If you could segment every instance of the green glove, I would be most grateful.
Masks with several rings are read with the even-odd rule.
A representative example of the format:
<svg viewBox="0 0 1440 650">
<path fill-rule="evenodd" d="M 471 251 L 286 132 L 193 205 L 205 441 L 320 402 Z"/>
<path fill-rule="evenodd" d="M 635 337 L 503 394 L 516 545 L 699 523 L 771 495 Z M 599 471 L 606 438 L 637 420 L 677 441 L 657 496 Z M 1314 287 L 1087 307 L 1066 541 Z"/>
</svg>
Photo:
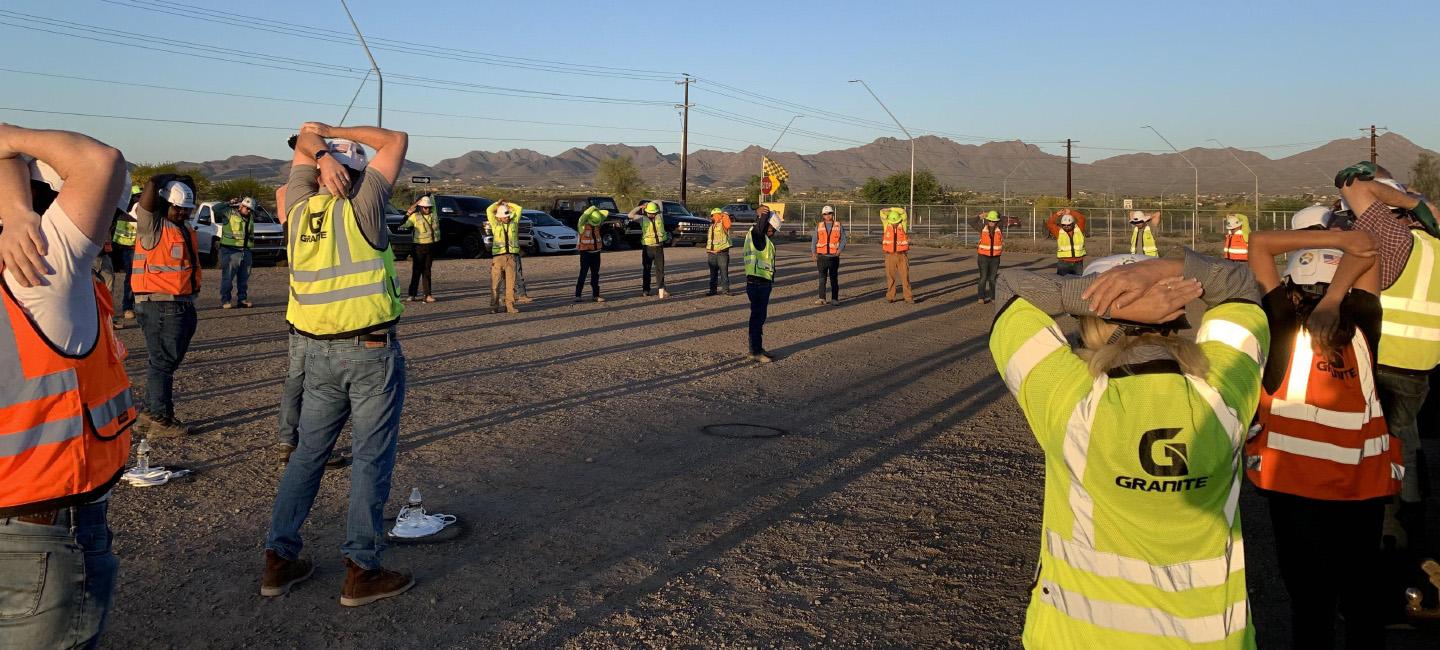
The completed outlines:
<svg viewBox="0 0 1440 650">
<path fill-rule="evenodd" d="M 1339 188 L 1347 186 L 1351 184 L 1356 180 L 1367 181 L 1373 180 L 1377 171 L 1375 163 L 1367 161 L 1360 161 L 1341 170 L 1337 174 L 1334 179 L 1334 183 L 1335 187 Z"/>
<path fill-rule="evenodd" d="M 1430 209 L 1426 198 L 1422 196 L 1420 202 L 1411 211 L 1415 218 L 1422 224 L 1424 228 L 1431 236 L 1440 238 L 1440 224 Z"/>
</svg>

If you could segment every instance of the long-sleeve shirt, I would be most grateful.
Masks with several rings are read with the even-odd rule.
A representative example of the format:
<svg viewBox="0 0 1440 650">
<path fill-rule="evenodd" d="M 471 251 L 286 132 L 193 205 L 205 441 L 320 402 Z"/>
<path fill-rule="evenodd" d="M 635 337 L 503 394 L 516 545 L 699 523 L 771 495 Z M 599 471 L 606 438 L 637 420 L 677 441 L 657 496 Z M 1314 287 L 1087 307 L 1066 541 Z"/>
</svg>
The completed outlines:
<svg viewBox="0 0 1440 650">
<path fill-rule="evenodd" d="M 1368 233 L 1375 239 L 1379 259 L 1381 288 L 1388 288 L 1398 279 L 1407 263 L 1413 246 L 1413 240 L 1407 221 L 1394 215 L 1388 206 L 1377 201 L 1368 206 L 1357 218 L 1354 228 Z"/>
<path fill-rule="evenodd" d="M 839 221 L 833 221 L 830 227 L 839 229 L 840 235 L 839 245 L 837 249 L 837 254 L 843 253 L 848 237 L 848 232 Z M 818 223 L 817 230 L 812 230 L 810 242 L 810 250 L 815 252 L 818 241 Z"/>
</svg>

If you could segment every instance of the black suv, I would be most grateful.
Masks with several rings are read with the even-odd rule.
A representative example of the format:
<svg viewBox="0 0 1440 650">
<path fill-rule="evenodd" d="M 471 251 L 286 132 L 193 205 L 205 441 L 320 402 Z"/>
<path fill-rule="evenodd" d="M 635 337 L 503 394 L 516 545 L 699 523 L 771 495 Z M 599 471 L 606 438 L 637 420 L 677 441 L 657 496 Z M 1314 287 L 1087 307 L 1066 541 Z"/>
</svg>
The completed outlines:
<svg viewBox="0 0 1440 650">
<path fill-rule="evenodd" d="M 614 199 L 608 196 L 573 195 L 555 199 L 548 213 L 569 227 L 578 231 L 577 225 L 579 217 L 589 207 L 609 211 L 609 216 L 600 226 L 602 244 L 605 249 L 615 249 L 623 239 L 627 219 L 625 213 L 620 211 Z"/>
<path fill-rule="evenodd" d="M 711 221 L 707 218 L 700 218 L 690 213 L 682 204 L 672 201 L 655 201 L 662 205 L 662 215 L 666 230 L 671 236 L 668 245 L 687 243 L 693 245 L 705 245 Z M 631 247 L 641 247 L 642 235 L 640 218 L 628 221 L 624 231 L 625 240 Z M 642 200 L 638 205 L 642 206 L 651 201 Z"/>
</svg>

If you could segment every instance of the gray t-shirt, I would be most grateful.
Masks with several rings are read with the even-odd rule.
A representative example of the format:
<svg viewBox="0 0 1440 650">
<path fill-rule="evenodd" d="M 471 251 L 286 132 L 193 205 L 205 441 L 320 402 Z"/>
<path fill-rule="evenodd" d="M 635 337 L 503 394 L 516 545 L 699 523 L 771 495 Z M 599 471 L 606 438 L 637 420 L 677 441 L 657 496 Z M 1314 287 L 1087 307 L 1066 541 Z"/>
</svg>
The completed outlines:
<svg viewBox="0 0 1440 650">
<path fill-rule="evenodd" d="M 352 194 L 349 198 L 359 228 L 370 245 L 377 250 L 383 250 L 389 246 L 387 229 L 384 222 L 384 208 L 390 197 L 392 186 L 382 174 L 368 167 L 360 183 L 352 188 Z M 294 206 L 315 195 L 329 192 L 320 188 L 318 181 L 318 167 L 306 165 L 302 166 L 292 166 L 285 192 L 287 216 Z"/>
</svg>

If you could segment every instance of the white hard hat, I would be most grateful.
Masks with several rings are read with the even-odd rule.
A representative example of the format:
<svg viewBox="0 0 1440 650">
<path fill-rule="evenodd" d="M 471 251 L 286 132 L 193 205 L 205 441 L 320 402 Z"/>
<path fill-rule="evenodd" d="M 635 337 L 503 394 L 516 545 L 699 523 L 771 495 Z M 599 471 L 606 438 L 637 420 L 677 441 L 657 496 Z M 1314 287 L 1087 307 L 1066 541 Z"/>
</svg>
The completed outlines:
<svg viewBox="0 0 1440 650">
<path fill-rule="evenodd" d="M 509 206 L 503 202 L 496 210 L 496 217 L 508 217 L 512 215 L 511 210 Z"/>
<path fill-rule="evenodd" d="M 337 161 L 349 168 L 359 171 L 363 171 L 368 163 L 365 148 L 359 143 L 347 139 L 335 138 L 327 141 L 327 147 L 331 154 Z"/>
<path fill-rule="evenodd" d="M 1295 213 L 1292 217 L 1290 229 L 1295 230 L 1301 230 L 1311 228 L 1318 225 L 1328 228 L 1334 215 L 1328 207 L 1316 205 L 1305 208 Z"/>
<path fill-rule="evenodd" d="M 1144 212 L 1139 210 L 1131 211 L 1129 218 L 1129 223 L 1136 224 L 1148 221 L 1149 217 Z"/>
<path fill-rule="evenodd" d="M 1075 218 L 1069 214 L 1065 214 L 1060 217 L 1059 222 L 1060 225 L 1071 225 L 1075 224 Z"/>
<path fill-rule="evenodd" d="M 1334 249 L 1304 249 L 1290 254 L 1285 273 L 1293 283 L 1301 285 L 1311 285 L 1319 283 L 1330 283 L 1343 255 L 1342 251 Z"/>
<path fill-rule="evenodd" d="M 28 166 L 31 180 L 46 184 L 49 188 L 58 194 L 64 184 L 64 180 L 55 169 L 46 163 L 37 159 L 29 159 Z M 121 211 L 125 211 L 128 207 L 131 196 L 129 190 L 132 183 L 131 175 L 127 169 L 122 187 L 126 189 L 121 192 L 116 204 L 116 208 Z"/>
<path fill-rule="evenodd" d="M 179 181 L 170 181 L 161 191 L 161 196 L 166 202 L 175 207 L 184 208 L 195 208 L 194 194 L 188 185 Z"/>
<path fill-rule="evenodd" d="M 433 199 L 428 195 L 420 198 L 417 203 L 417 207 L 433 207 L 434 203 Z"/>
<path fill-rule="evenodd" d="M 1239 219 L 1233 216 L 1227 216 L 1224 221 L 1225 228 L 1229 230 L 1233 230 L 1241 227 Z"/>
<path fill-rule="evenodd" d="M 782 224 L 782 220 L 779 215 L 772 214 L 768 221 L 770 227 L 779 230 Z"/>
<path fill-rule="evenodd" d="M 1100 258 L 1091 262 L 1085 269 L 1083 273 L 1085 276 L 1101 274 L 1116 267 L 1152 259 L 1147 256 L 1139 254 L 1119 254 Z"/>
<path fill-rule="evenodd" d="M 251 197 L 245 197 L 239 202 L 238 207 L 243 207 L 251 210 L 255 210 L 257 205 L 255 200 Z"/>
<path fill-rule="evenodd" d="M 826 205 L 821 209 L 821 214 L 834 214 L 834 209 L 831 205 Z"/>
</svg>

